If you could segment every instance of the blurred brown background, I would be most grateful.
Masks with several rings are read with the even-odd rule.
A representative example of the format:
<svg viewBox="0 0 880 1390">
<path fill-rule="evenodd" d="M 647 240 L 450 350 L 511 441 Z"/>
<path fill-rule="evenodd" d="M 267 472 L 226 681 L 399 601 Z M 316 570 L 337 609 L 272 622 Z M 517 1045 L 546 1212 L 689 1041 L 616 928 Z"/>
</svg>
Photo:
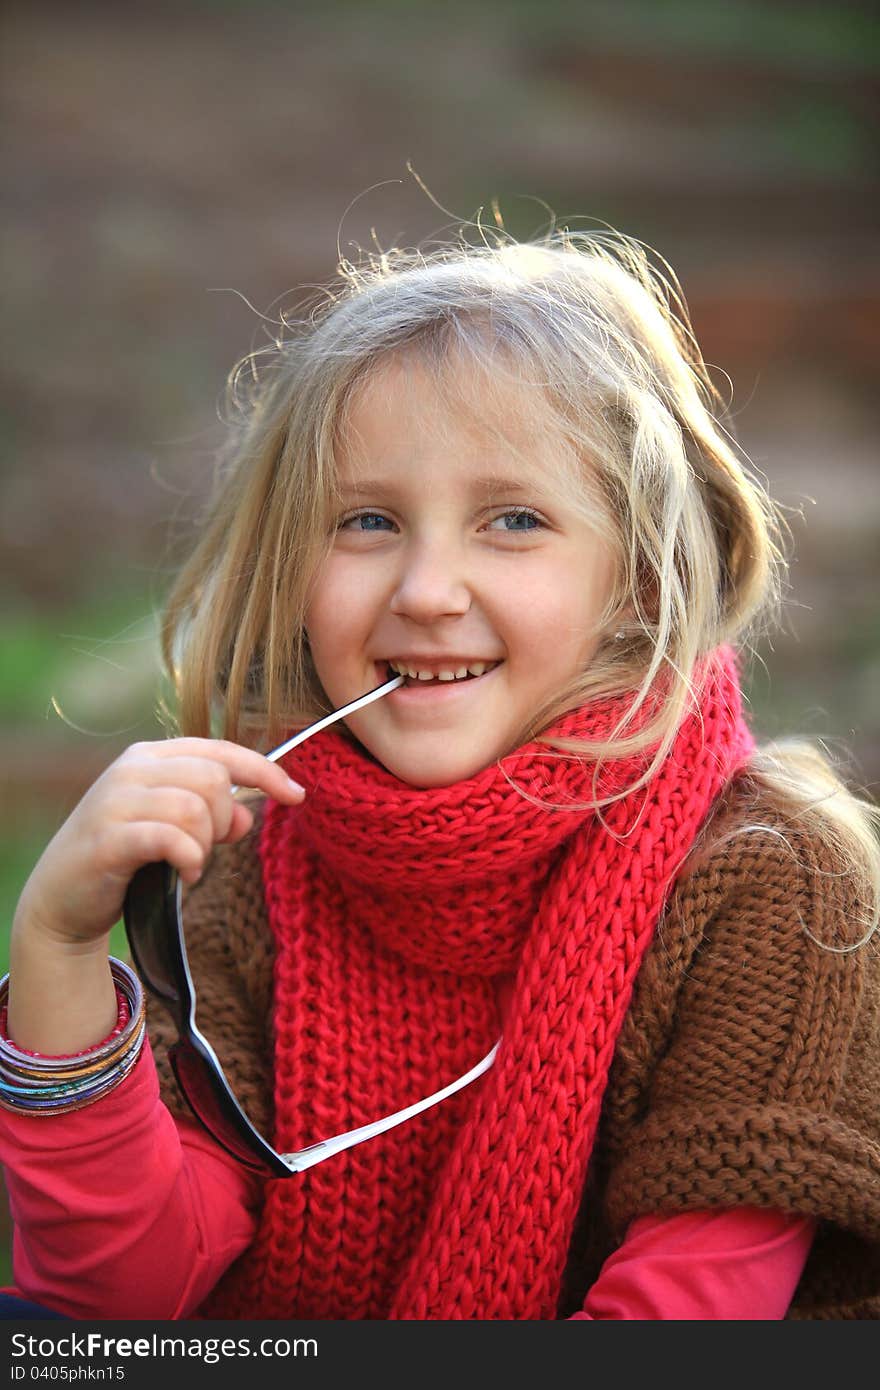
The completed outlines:
<svg viewBox="0 0 880 1390">
<path fill-rule="evenodd" d="M 338 256 L 372 244 L 415 244 L 498 202 L 507 229 L 519 238 L 542 231 L 550 214 L 573 228 L 608 223 L 654 246 L 677 270 L 714 379 L 732 399 L 740 441 L 789 513 L 795 549 L 784 631 L 765 644 L 748 686 L 758 733 L 820 737 L 872 796 L 880 783 L 877 425 L 878 405 L 878 22 L 868 5 L 633 0 L 410 3 L 181 0 L 174 5 L 26 4 L 6 6 L 2 39 L 5 131 L 2 301 L 6 341 L 0 508 L 0 778 L 0 895 L 6 924 L 32 863 L 90 782 L 132 740 L 157 736 L 155 613 L 186 540 L 188 521 L 210 478 L 224 378 L 236 358 L 265 341 L 298 286 L 330 279 Z M 444 210 L 421 190 L 408 161 Z"/>
</svg>

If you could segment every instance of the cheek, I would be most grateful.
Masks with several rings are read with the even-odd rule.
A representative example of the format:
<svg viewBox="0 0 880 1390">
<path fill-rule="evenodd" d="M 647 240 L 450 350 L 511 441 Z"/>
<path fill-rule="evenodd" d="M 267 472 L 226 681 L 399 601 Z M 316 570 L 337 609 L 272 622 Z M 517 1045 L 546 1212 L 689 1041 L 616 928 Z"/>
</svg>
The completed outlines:
<svg viewBox="0 0 880 1390">
<path fill-rule="evenodd" d="M 321 649 L 332 649 L 347 641 L 363 624 L 366 619 L 369 606 L 368 594 L 363 583 L 353 583 L 343 564 L 330 562 L 318 574 L 314 587 L 314 597 L 307 608 L 305 625 L 308 630 L 313 651 Z"/>
<path fill-rule="evenodd" d="M 513 619 L 508 618 L 508 629 L 521 661 L 529 661 L 533 668 L 539 664 L 546 675 L 567 676 L 574 667 L 589 657 L 598 643 L 597 623 L 605 597 L 593 578 L 583 578 L 580 584 L 567 585 L 551 582 L 530 589 L 526 603 L 519 606 Z"/>
</svg>

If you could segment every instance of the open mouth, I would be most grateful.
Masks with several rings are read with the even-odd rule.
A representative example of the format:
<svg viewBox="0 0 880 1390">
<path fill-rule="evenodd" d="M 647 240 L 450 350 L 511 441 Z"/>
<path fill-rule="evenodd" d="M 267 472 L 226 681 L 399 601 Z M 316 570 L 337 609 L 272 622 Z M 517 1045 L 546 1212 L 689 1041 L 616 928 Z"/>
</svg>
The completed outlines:
<svg viewBox="0 0 880 1390">
<path fill-rule="evenodd" d="M 385 669 L 386 679 L 391 679 L 394 675 L 403 674 L 405 678 L 405 688 L 422 687 L 429 688 L 445 685 L 462 684 L 479 679 L 500 665 L 501 661 L 477 662 L 462 666 L 443 668 L 436 672 L 416 669 L 405 663 L 385 661 L 379 665 Z"/>
</svg>

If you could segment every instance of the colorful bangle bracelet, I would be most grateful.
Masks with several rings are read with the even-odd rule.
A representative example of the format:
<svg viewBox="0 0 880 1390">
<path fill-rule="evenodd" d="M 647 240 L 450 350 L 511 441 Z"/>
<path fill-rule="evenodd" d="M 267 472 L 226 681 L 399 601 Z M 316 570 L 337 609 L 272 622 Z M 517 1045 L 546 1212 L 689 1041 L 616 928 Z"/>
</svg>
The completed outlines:
<svg viewBox="0 0 880 1390">
<path fill-rule="evenodd" d="M 131 1015 L 131 1011 L 128 997 L 119 984 L 115 984 L 115 989 L 117 1004 L 117 1018 L 114 1029 L 94 1047 L 101 1047 L 115 1039 L 123 1030 Z M 0 1038 L 8 1038 L 8 1004 L 0 1004 Z M 16 1045 L 18 1051 L 38 1062 L 46 1055 L 27 1049 L 21 1048 Z M 52 1057 L 53 1062 L 57 1062 L 77 1059 L 82 1054 L 59 1054 Z"/>
<path fill-rule="evenodd" d="M 0 1107 L 12 1111 L 43 1115 L 62 1114 L 91 1104 L 117 1086 L 131 1071 L 141 1051 L 145 1036 L 145 997 L 138 976 L 123 962 L 111 957 L 110 966 L 119 1001 L 118 1025 L 107 1038 L 93 1047 L 74 1054 L 53 1057 L 20 1048 L 5 1036 L 9 976 L 0 981 Z"/>
</svg>

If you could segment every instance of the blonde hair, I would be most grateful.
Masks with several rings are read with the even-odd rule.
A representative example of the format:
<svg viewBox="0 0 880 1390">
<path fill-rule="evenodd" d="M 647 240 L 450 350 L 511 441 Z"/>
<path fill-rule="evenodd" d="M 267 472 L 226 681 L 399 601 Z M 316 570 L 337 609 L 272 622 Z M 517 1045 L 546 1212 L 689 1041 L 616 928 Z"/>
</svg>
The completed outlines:
<svg viewBox="0 0 880 1390">
<path fill-rule="evenodd" d="M 600 529 L 617 556 L 615 585 L 601 620 L 597 651 L 572 684 L 536 712 L 518 741 L 539 737 L 561 713 L 593 698 L 637 691 L 634 700 L 608 742 L 545 741 L 560 752 L 602 759 L 657 749 L 645 773 L 620 796 L 644 784 L 668 752 L 681 722 L 701 693 L 695 680 L 701 657 L 724 641 L 748 651 L 762 632 L 778 623 L 786 575 L 785 520 L 734 441 L 721 398 L 709 378 L 674 272 L 653 267 L 640 243 L 619 233 L 555 230 L 539 241 L 470 244 L 464 235 L 428 251 L 394 249 L 340 264 L 338 278 L 294 319 L 285 318 L 276 341 L 240 362 L 229 379 L 230 437 L 197 543 L 167 599 L 161 645 L 178 712 L 173 727 L 182 734 L 224 737 L 266 748 L 329 710 L 311 662 L 303 627 L 311 585 L 331 542 L 336 511 L 336 461 L 358 387 L 390 361 L 413 360 L 430 367 L 438 390 L 452 390 L 447 366 L 465 355 L 482 383 L 515 384 L 524 410 L 559 439 L 559 484 L 570 503 Z M 880 849 L 874 831 L 880 810 L 850 790 L 828 755 L 804 739 L 762 744 L 750 760 L 748 774 L 785 816 L 833 848 L 868 911 L 864 921 L 870 932 L 878 920 Z M 648 720 L 626 732 L 645 701 Z M 455 396 L 455 411 L 481 407 Z"/>
</svg>

